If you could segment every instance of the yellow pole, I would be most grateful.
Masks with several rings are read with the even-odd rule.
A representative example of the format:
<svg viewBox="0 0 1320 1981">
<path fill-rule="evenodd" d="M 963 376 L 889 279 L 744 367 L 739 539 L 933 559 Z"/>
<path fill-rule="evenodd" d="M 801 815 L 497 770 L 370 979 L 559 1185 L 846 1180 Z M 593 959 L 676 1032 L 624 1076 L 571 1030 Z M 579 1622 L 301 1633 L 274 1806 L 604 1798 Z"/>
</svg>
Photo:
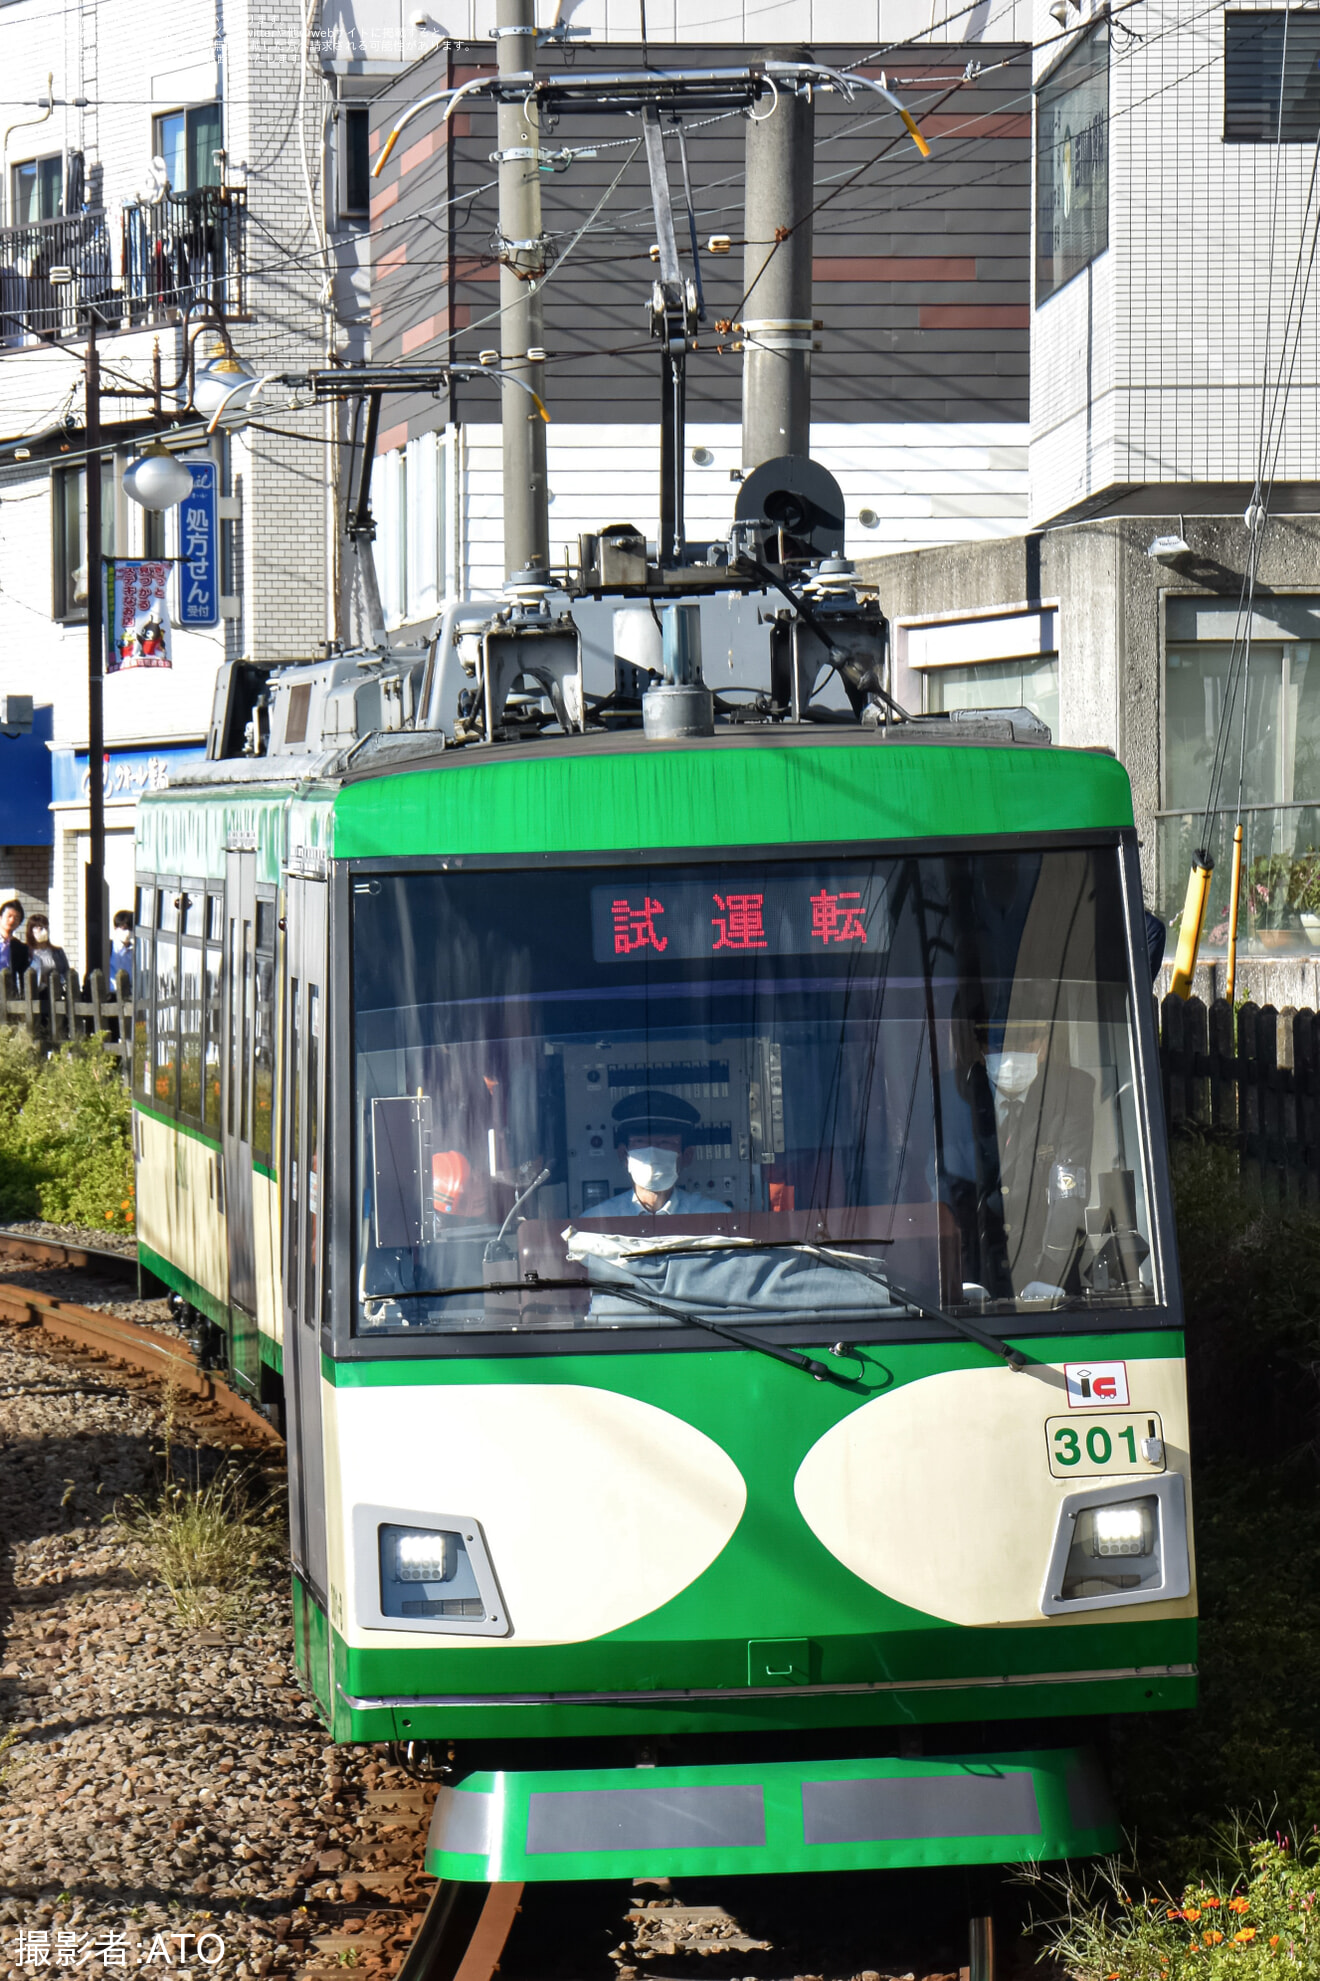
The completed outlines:
<svg viewBox="0 0 1320 1981">
<path fill-rule="evenodd" d="M 1177 954 L 1169 992 L 1185 1001 L 1189 997 L 1214 865 L 1213 859 L 1203 848 L 1194 853 L 1182 917 Z"/>
<path fill-rule="evenodd" d="M 1239 904 L 1243 839 L 1243 825 L 1238 821 L 1234 832 L 1226 975 L 1224 996 L 1229 1004 L 1233 1003 L 1235 989 Z"/>
</svg>

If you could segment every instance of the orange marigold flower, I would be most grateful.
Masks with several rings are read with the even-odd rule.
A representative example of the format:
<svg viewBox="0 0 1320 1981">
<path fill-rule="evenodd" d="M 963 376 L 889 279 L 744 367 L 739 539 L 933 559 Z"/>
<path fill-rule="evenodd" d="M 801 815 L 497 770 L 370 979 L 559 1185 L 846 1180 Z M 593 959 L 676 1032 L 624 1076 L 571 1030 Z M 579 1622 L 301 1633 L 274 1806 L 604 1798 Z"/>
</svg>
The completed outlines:
<svg viewBox="0 0 1320 1981">
<path fill-rule="evenodd" d="M 1184 1915 L 1181 1909 L 1177 1908 L 1169 1908 L 1167 1911 L 1167 1917 L 1171 1920 L 1181 1919 Z"/>
<path fill-rule="evenodd" d="M 1189 1922 L 1194 1922 L 1200 1919 L 1201 1913 L 1200 1907 L 1188 1907 L 1183 1909 L 1180 1915 L 1183 1919 Z"/>
<path fill-rule="evenodd" d="M 1247 1927 L 1234 1934 L 1233 1941 L 1237 1944 L 1249 1944 L 1257 1935 L 1258 1929 L 1254 1927 Z"/>
<path fill-rule="evenodd" d="M 1223 1933 L 1216 1930 L 1205 1931 L 1202 1937 L 1206 1945 L 1214 1945 L 1222 1942 L 1224 1937 Z"/>
<path fill-rule="evenodd" d="M 1271 1948 L 1275 1948 L 1279 1944 L 1280 1936 L 1279 1934 L 1275 1934 L 1270 1937 L 1269 1944 Z"/>
<path fill-rule="evenodd" d="M 1207 1909 L 1218 1909 L 1221 1903 L 1220 1898 L 1213 1896 L 1208 1896 L 1203 1903 Z"/>
<path fill-rule="evenodd" d="M 1244 1914 L 1249 1910 L 1250 1902 L 1245 1896 L 1238 1895 L 1229 1901 L 1229 1910 L 1239 1914 Z"/>
</svg>

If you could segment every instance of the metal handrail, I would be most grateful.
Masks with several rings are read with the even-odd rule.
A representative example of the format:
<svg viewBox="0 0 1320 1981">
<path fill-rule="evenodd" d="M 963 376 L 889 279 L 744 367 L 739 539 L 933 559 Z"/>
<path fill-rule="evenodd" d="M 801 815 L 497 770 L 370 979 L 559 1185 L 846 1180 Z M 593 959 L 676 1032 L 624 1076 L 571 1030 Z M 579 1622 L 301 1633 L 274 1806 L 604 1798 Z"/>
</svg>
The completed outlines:
<svg viewBox="0 0 1320 1981">
<path fill-rule="evenodd" d="M 166 322 L 205 300 L 230 317 L 246 313 L 246 191 L 241 188 L 216 187 L 165 196 L 158 202 L 125 207 L 114 215 L 101 209 L 0 230 L 0 343 L 59 340 L 84 333 L 93 309 L 101 328 L 131 328 Z"/>
</svg>

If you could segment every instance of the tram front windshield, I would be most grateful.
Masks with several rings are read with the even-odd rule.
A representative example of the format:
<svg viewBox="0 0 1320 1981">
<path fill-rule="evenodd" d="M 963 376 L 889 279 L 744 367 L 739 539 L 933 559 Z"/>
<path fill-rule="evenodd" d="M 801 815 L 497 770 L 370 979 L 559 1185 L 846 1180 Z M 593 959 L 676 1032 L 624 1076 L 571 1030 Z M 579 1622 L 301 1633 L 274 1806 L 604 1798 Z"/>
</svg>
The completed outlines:
<svg viewBox="0 0 1320 1981">
<path fill-rule="evenodd" d="M 742 1327 L 898 1322 L 915 1301 L 969 1316 L 1128 1308 L 1156 1301 L 1148 1161 L 1138 1092 L 1120 853 L 1113 846 L 867 857 L 637 864 L 355 875 L 352 884 L 355 1293 L 358 1332 L 682 1329 L 690 1314 Z"/>
</svg>

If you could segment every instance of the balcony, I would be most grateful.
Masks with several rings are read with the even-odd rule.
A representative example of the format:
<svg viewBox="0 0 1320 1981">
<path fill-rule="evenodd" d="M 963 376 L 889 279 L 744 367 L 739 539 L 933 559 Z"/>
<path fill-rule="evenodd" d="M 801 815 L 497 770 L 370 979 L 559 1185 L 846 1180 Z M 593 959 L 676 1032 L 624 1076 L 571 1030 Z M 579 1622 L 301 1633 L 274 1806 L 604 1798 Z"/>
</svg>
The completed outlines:
<svg viewBox="0 0 1320 1981">
<path fill-rule="evenodd" d="M 1209 851 L 1215 862 L 1201 946 L 1202 958 L 1221 955 L 1226 952 L 1234 828 L 1239 815 L 1244 829 L 1238 936 L 1240 953 L 1257 956 L 1299 956 L 1320 952 L 1320 804 L 1244 806 L 1240 814 L 1221 810 L 1211 815 Z M 1160 891 L 1159 912 L 1175 933 L 1180 921 L 1193 851 L 1201 844 L 1202 814 L 1168 813 L 1157 818 Z"/>
<path fill-rule="evenodd" d="M 52 342 L 84 334 L 94 305 L 100 326 L 110 330 L 166 325 L 200 302 L 207 301 L 231 317 L 245 314 L 245 242 L 246 194 L 243 188 L 208 188 L 189 193 L 167 194 L 159 202 L 0 229 L 0 345 Z M 53 272 L 69 270 L 73 279 L 54 283 Z"/>
</svg>

